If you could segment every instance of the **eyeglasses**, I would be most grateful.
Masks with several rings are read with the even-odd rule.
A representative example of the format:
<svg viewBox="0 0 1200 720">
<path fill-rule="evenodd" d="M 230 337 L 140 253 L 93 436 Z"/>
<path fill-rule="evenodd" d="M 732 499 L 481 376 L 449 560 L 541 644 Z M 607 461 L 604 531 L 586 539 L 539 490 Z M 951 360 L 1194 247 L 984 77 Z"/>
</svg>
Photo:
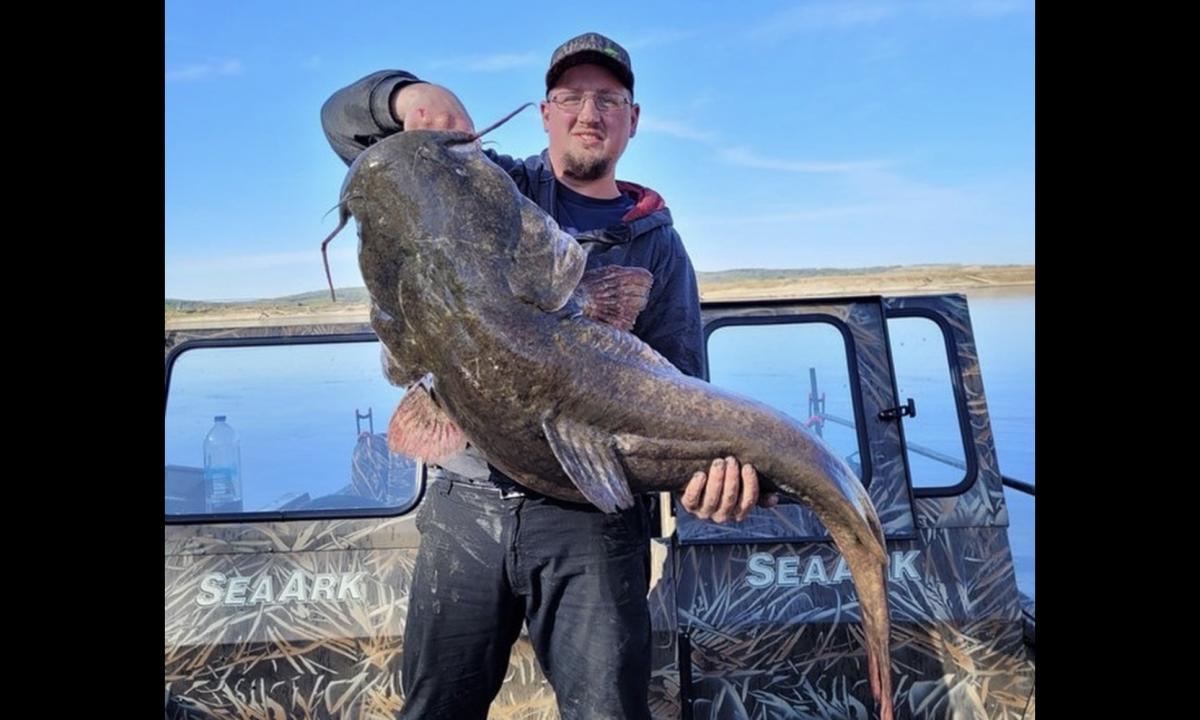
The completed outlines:
<svg viewBox="0 0 1200 720">
<path fill-rule="evenodd" d="M 596 110 L 601 113 L 613 113 L 632 103 L 623 95 L 612 93 L 573 92 L 566 91 L 549 98 L 560 110 L 570 113 L 577 113 L 581 111 L 587 98 L 591 97 Z"/>
</svg>

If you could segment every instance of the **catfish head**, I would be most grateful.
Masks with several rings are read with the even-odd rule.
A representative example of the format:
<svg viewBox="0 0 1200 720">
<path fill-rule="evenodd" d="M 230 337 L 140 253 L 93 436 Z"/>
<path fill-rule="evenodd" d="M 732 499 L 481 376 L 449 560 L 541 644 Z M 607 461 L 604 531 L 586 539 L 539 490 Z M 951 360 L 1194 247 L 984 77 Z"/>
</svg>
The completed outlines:
<svg viewBox="0 0 1200 720">
<path fill-rule="evenodd" d="M 482 259 L 511 255 L 510 245 L 519 238 L 521 226 L 520 197 L 511 178 L 484 155 L 478 144 L 463 132 L 416 130 L 395 134 L 367 148 L 353 163 L 341 190 L 343 216 L 354 216 L 358 225 L 360 271 L 374 301 L 394 312 L 399 282 L 406 269 L 425 277 L 445 274 L 446 279 L 471 276 Z"/>
</svg>

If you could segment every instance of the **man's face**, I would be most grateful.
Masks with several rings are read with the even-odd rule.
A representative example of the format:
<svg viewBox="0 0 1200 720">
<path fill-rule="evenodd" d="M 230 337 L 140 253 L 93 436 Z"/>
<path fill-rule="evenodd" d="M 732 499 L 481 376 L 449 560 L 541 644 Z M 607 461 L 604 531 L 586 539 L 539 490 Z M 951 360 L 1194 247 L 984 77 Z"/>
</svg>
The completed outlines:
<svg viewBox="0 0 1200 720">
<path fill-rule="evenodd" d="M 573 67 L 564 72 L 541 105 L 543 125 L 549 136 L 549 153 L 554 167 L 568 177 L 585 182 L 615 175 L 615 167 L 629 140 L 635 135 L 640 109 L 638 105 L 624 102 L 603 112 L 597 106 L 597 97 L 613 99 L 630 100 L 629 92 L 612 73 L 602 66 L 585 64 Z M 583 104 L 576 110 L 565 110 L 551 100 L 572 96 L 584 96 Z"/>
</svg>

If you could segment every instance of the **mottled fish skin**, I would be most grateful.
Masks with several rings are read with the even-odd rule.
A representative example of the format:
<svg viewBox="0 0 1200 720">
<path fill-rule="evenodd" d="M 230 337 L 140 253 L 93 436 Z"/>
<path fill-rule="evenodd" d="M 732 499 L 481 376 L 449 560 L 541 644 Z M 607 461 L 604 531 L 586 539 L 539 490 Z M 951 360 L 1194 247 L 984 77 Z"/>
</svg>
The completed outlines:
<svg viewBox="0 0 1200 720">
<path fill-rule="evenodd" d="M 342 191 L 343 211 L 358 220 L 360 266 L 372 301 L 371 323 L 385 347 L 386 374 L 392 382 L 405 387 L 431 376 L 431 400 L 492 463 L 520 484 L 561 500 L 593 503 L 609 512 L 628 505 L 637 493 L 679 490 L 714 458 L 732 455 L 755 466 L 766 490 L 775 489 L 809 506 L 826 526 L 851 570 L 863 616 L 872 691 L 886 720 L 892 717 L 885 543 L 879 520 L 866 492 L 844 460 L 793 419 L 767 406 L 685 375 L 631 333 L 588 317 L 576 293 L 587 257 L 578 243 L 517 189 L 511 178 L 459 132 L 409 131 L 390 136 L 365 150 L 351 167 Z"/>
</svg>

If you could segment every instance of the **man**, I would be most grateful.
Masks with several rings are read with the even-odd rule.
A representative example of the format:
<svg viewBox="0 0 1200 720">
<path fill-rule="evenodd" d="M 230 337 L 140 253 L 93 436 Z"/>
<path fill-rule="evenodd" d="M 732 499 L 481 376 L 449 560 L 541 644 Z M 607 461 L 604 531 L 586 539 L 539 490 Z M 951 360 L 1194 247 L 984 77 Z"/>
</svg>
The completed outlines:
<svg viewBox="0 0 1200 720">
<path fill-rule="evenodd" d="M 503 680 L 512 647 L 524 621 L 540 665 L 556 692 L 561 717 L 649 718 L 647 703 L 651 651 L 647 595 L 648 514 L 643 504 L 610 516 L 591 506 L 556 501 L 515 485 L 471 449 L 430 472 L 430 490 L 416 518 L 422 538 L 413 578 L 402 665 L 405 718 L 484 718 Z M 539 109 L 550 146 L 540 155 L 521 160 L 488 151 L 488 157 L 510 175 L 520 190 L 547 212 L 588 251 L 588 269 L 611 264 L 644 267 L 655 276 L 647 304 L 632 331 L 684 372 L 695 377 L 702 373 L 702 335 L 695 273 L 662 198 L 650 188 L 616 180 L 616 164 L 636 131 L 641 108 L 633 101 L 634 79 L 628 52 L 603 35 L 587 33 L 567 41 L 554 52 L 546 78 L 547 94 Z M 402 71 L 380 71 L 336 92 L 322 108 L 322 124 L 333 149 L 349 164 L 365 147 L 395 132 L 418 129 L 474 131 L 474 123 L 454 93 Z M 696 472 L 680 500 L 689 511 L 718 522 L 743 518 L 759 500 L 757 475 L 731 457 L 714 460 L 708 473 Z"/>
</svg>

